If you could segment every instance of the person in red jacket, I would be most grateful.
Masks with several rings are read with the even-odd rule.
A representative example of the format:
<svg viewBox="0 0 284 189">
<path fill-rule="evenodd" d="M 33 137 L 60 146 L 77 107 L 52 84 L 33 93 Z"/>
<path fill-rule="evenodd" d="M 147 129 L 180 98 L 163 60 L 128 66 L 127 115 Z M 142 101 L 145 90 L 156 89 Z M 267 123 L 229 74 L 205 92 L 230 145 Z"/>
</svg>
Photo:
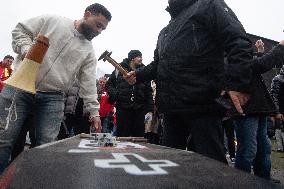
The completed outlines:
<svg viewBox="0 0 284 189">
<path fill-rule="evenodd" d="M 100 97 L 99 96 L 100 102 L 100 107 L 99 114 L 101 119 L 102 127 L 102 132 L 105 133 L 111 133 L 112 129 L 110 128 L 110 124 L 109 124 L 112 118 L 112 111 L 113 113 L 114 104 L 110 104 L 108 101 L 108 94 L 105 88 L 105 83 L 106 85 L 107 78 L 103 77 L 99 79 Z"/>
<path fill-rule="evenodd" d="M 11 66 L 14 60 L 14 58 L 10 55 L 6 55 L 3 60 L 3 61 L 0 62 L 0 92 L 1 92 L 4 85 L 3 86 L 3 81 L 4 81 L 10 77 L 12 73 L 13 70 L 12 70 Z"/>
</svg>

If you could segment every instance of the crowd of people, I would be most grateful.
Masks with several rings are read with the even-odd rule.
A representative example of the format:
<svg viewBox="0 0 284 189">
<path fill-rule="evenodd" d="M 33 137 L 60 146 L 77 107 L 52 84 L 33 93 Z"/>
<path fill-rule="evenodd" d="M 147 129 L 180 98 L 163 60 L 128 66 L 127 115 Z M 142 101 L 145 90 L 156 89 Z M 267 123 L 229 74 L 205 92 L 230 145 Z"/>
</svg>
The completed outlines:
<svg viewBox="0 0 284 189">
<path fill-rule="evenodd" d="M 145 66 L 142 62 L 142 52 L 138 50 L 130 50 L 127 56 L 120 64 L 128 72 L 126 76 L 115 69 L 109 77 L 102 77 L 97 82 L 95 73 L 97 62 L 91 41 L 106 28 L 112 17 L 110 12 L 102 5 L 96 3 L 87 7 L 81 19 L 74 20 L 52 15 L 43 15 L 18 23 L 12 33 L 13 38 L 12 47 L 17 56 L 13 62 L 17 70 L 37 35 L 44 35 L 49 38 L 50 46 L 36 77 L 36 94 L 31 94 L 14 88 L 5 84 L 0 96 L 0 175 L 12 159 L 21 152 L 27 131 L 32 138 L 33 146 L 36 146 L 82 133 L 88 133 L 92 127 L 98 132 L 110 133 L 119 137 L 147 137 L 150 142 L 184 150 L 190 150 L 227 164 L 226 151 L 224 143 L 224 132 L 227 139 L 227 150 L 236 168 L 250 173 L 253 169 L 255 175 L 271 180 L 271 146 L 267 132 L 267 120 L 272 119 L 276 129 L 278 151 L 283 153 L 284 131 L 283 127 L 284 115 L 284 67 L 272 81 L 271 90 L 267 90 L 261 74 L 284 63 L 284 40 L 268 52 L 264 52 L 264 43 L 260 40 L 256 42 L 257 53 L 253 53 L 253 46 L 238 18 L 224 1 L 210 0 L 206 1 L 196 0 L 169 0 L 167 10 L 171 16 L 171 21 L 159 33 L 153 61 Z M 14 58 L 8 55 L 0 64 L 1 84 L 12 74 L 11 64 Z M 8 108 L 12 108 L 18 119 L 11 119 L 10 111 L 3 111 Z M 235 151 L 235 136 L 237 147 Z M 11 158 L 12 153 L 17 154 Z"/>
</svg>

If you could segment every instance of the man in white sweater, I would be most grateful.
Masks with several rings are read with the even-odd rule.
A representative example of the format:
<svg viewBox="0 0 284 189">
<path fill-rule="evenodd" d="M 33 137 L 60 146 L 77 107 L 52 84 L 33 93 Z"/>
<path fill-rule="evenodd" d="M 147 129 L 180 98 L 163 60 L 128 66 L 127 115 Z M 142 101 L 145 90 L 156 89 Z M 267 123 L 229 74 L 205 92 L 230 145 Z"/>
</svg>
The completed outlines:
<svg viewBox="0 0 284 189">
<path fill-rule="evenodd" d="M 39 69 L 36 80 L 36 94 L 31 94 L 21 91 L 9 86 L 5 86 L 0 96 L 0 175 L 7 166 L 12 149 L 26 117 L 31 111 L 35 116 L 36 138 L 37 145 L 54 141 L 57 137 L 63 116 L 64 104 L 64 94 L 72 85 L 75 78 L 78 78 L 80 89 L 80 95 L 83 99 L 87 110 L 90 114 L 90 121 L 93 127 L 100 129 L 99 104 L 97 100 L 96 79 L 96 68 L 97 62 L 91 40 L 102 32 L 107 26 L 111 18 L 110 12 L 102 5 L 95 3 L 86 8 L 83 18 L 79 20 L 73 20 L 58 16 L 50 15 L 46 15 L 40 16 L 18 23 L 12 33 L 13 40 L 12 45 L 13 49 L 18 55 L 15 61 L 16 69 L 20 63 L 32 44 L 34 39 L 39 35 L 43 35 L 49 38 L 49 48 Z M 15 105 L 11 105 L 14 100 Z M 7 128 L 7 122 L 9 123 Z"/>
</svg>

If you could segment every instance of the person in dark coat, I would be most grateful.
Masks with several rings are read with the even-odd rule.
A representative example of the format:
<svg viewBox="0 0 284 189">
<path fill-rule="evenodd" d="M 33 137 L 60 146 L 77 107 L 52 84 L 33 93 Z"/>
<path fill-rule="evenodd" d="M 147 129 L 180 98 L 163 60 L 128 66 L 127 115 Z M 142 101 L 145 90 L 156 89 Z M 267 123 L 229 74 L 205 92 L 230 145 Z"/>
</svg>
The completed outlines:
<svg viewBox="0 0 284 189">
<path fill-rule="evenodd" d="M 223 136 L 221 122 L 225 109 L 215 100 L 220 97 L 221 91 L 225 89 L 232 100 L 234 105 L 237 109 L 238 113 L 243 114 L 243 110 L 241 106 L 245 104 L 249 98 L 251 79 L 252 81 L 252 70 L 250 62 L 253 56 L 253 51 L 251 41 L 249 40 L 243 27 L 236 16 L 223 0 L 169 0 L 169 5 L 168 10 L 171 16 L 171 20 L 167 26 L 161 30 L 158 38 L 156 50 L 154 52 L 154 61 L 143 69 L 129 73 L 124 77 L 130 84 L 142 82 L 155 79 L 157 82 L 157 105 L 160 112 L 164 114 L 164 128 L 163 145 L 176 148 L 191 150 L 222 162 L 227 162 L 225 157 L 224 146 L 222 140 Z M 227 54 L 228 62 L 227 69 L 224 68 L 224 54 Z"/>
<path fill-rule="evenodd" d="M 272 99 L 261 75 L 271 69 L 277 64 L 283 64 L 284 56 L 284 45 L 279 45 L 275 46 L 272 51 L 269 52 L 262 56 L 264 52 L 264 45 L 262 41 L 258 40 L 255 45 L 258 50 L 257 54 L 260 58 L 256 58 L 251 62 L 253 74 L 253 78 L 251 84 L 251 89 L 250 98 L 246 105 L 243 107 L 245 116 L 238 116 L 235 120 L 236 124 L 237 150 L 235 162 L 235 168 L 251 173 L 251 167 L 252 167 L 255 175 L 267 179 L 271 179 L 270 171 L 271 173 L 271 146 L 267 131 L 267 121 L 268 117 L 276 113 L 277 110 L 275 104 Z"/>
<path fill-rule="evenodd" d="M 137 84 L 133 85 L 129 85 L 123 78 L 121 73 L 118 73 L 116 69 L 111 75 L 109 79 L 106 84 L 106 88 L 108 92 L 109 96 L 109 102 L 112 103 L 116 102 L 116 112 L 117 134 L 118 136 L 127 137 L 131 136 L 136 137 L 143 137 L 145 133 L 145 129 L 144 122 L 145 114 L 149 112 L 153 113 L 153 103 L 152 90 L 150 82 L 144 82 Z M 128 54 L 128 58 L 124 59 L 120 65 L 128 71 L 136 70 L 143 67 L 142 62 L 142 53 L 138 50 L 131 50 Z"/>
<path fill-rule="evenodd" d="M 283 66 L 280 71 L 280 73 L 273 78 L 271 85 L 271 95 L 275 103 L 277 108 L 277 112 L 274 118 L 275 122 L 275 135 L 277 143 L 277 151 L 280 152 L 284 152 L 284 127 L 283 123 L 284 119 L 284 76 L 284 66 Z"/>
<path fill-rule="evenodd" d="M 80 98 L 79 93 L 80 89 L 77 78 L 75 80 L 71 88 L 66 92 L 65 96 L 66 96 L 64 112 L 64 120 L 63 120 L 58 138 L 59 139 L 67 138 L 72 136 L 72 134 L 77 135 L 81 133 L 89 133 L 91 124 L 89 122 L 89 112 L 87 111 L 82 98 Z M 73 131 L 74 133 L 71 132 Z"/>
</svg>

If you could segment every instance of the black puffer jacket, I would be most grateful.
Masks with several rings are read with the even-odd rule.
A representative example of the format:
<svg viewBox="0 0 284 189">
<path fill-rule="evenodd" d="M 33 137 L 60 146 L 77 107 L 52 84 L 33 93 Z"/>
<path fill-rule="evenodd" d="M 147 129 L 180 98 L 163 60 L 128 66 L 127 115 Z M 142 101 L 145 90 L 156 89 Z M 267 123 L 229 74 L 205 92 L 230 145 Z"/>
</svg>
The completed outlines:
<svg viewBox="0 0 284 189">
<path fill-rule="evenodd" d="M 85 107 L 82 97 L 81 99 L 79 95 L 80 88 L 78 82 L 78 80 L 76 79 L 73 84 L 71 88 L 67 91 L 65 95 L 66 97 L 65 101 L 65 105 L 64 114 L 76 114 L 80 116 L 88 116 L 89 114 L 86 109 L 86 105 Z"/>
<path fill-rule="evenodd" d="M 144 82 L 137 84 L 133 85 L 133 86 L 128 84 L 124 79 L 121 73 L 116 72 L 116 69 L 111 75 L 109 79 L 106 84 L 106 88 L 108 92 L 109 96 L 109 102 L 112 103 L 116 102 L 116 106 L 117 108 L 128 109 L 142 109 L 146 112 L 153 112 L 153 103 L 152 90 L 150 82 Z M 129 61 L 126 57 L 121 64 L 122 67 L 129 71 L 132 71 L 129 64 Z M 132 97 L 133 101 L 131 99 L 132 95 L 132 93 L 134 98 L 133 99 Z"/>
<path fill-rule="evenodd" d="M 279 74 L 274 77 L 271 84 L 271 94 L 272 98 L 274 101 L 276 105 L 277 109 L 277 113 L 284 113 L 284 67 L 282 67 Z"/>
<path fill-rule="evenodd" d="M 137 82 L 148 80 L 156 79 L 157 83 L 157 104 L 160 111 L 168 113 L 173 112 L 179 112 L 215 114 L 219 114 L 223 112 L 221 106 L 214 101 L 220 94 L 222 89 L 232 90 L 244 92 L 248 92 L 252 74 L 249 66 L 247 62 L 252 59 L 252 45 L 250 41 L 247 37 L 245 31 L 235 15 L 223 0 L 184 0 L 183 8 L 179 10 L 169 10 L 172 16 L 170 23 L 160 32 L 154 56 L 154 61 L 142 70 L 137 72 Z M 224 66 L 224 52 L 227 52 L 229 62 L 227 76 L 225 77 Z M 225 78 L 229 78 L 226 82 Z"/>
<path fill-rule="evenodd" d="M 75 112 L 77 104 L 79 97 L 79 92 L 80 88 L 77 80 L 76 80 L 73 85 L 67 92 L 65 95 L 66 95 L 65 107 L 64 112 L 66 114 L 75 114 Z"/>
</svg>

